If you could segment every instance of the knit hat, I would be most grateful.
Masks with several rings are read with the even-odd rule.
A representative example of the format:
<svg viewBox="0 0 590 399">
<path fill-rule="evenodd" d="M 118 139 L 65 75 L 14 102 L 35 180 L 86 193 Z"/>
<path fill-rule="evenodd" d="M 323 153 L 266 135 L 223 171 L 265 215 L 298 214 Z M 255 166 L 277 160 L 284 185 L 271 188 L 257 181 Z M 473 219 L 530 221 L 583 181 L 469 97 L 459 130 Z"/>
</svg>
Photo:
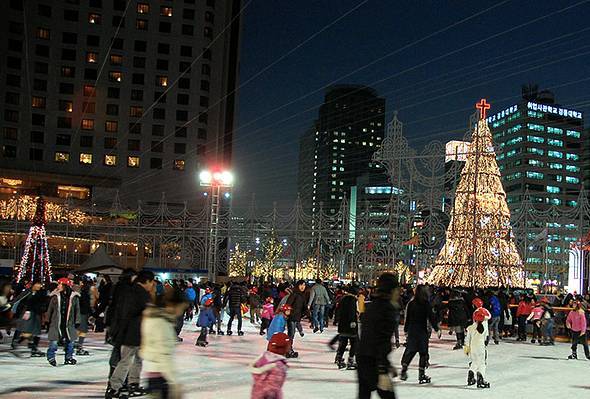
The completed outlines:
<svg viewBox="0 0 590 399">
<path fill-rule="evenodd" d="M 268 344 L 267 350 L 273 353 L 285 356 L 291 349 L 291 341 L 288 335 L 282 332 L 277 333 L 273 334 Z"/>
</svg>

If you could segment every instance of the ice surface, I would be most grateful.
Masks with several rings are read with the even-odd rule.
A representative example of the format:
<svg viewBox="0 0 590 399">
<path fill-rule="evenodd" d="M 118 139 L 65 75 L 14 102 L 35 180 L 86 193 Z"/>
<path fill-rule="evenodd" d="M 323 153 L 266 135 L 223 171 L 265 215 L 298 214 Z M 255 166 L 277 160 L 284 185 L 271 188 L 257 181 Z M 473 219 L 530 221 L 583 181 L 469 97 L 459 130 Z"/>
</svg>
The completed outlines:
<svg viewBox="0 0 590 399">
<path fill-rule="evenodd" d="M 528 343 L 518 343 L 511 339 L 489 347 L 488 379 L 492 386 L 488 391 L 466 386 L 467 359 L 462 351 L 453 351 L 454 337 L 445 333 L 440 341 L 434 337 L 431 342 L 429 374 L 433 384 L 417 385 L 417 356 L 409 372 L 409 380 L 396 385 L 398 399 L 425 398 L 445 399 L 480 398 L 500 398 L 519 399 L 523 398 L 568 397 L 583 398 L 590 397 L 590 362 L 584 360 L 568 361 L 569 345 L 564 343 L 551 347 L 542 347 Z M 235 329 L 233 337 L 209 335 L 210 346 L 206 348 L 195 347 L 194 343 L 198 334 L 194 325 L 185 324 L 182 335 L 185 341 L 177 346 L 177 365 L 186 398 L 229 399 L 249 398 L 251 378 L 248 368 L 250 362 L 263 351 L 266 342 L 246 319 L 244 323 L 245 336 L 237 337 Z M 78 358 L 77 366 L 63 366 L 63 352 L 58 352 L 58 368 L 52 368 L 44 358 L 18 358 L 8 352 L 8 343 L 0 345 L 0 396 L 7 398 L 97 398 L 104 397 L 110 347 L 102 343 L 104 336 L 91 334 L 86 345 L 92 356 Z M 286 399 L 310 399 L 323 398 L 356 399 L 356 371 L 337 370 L 333 363 L 334 353 L 325 345 L 337 330 L 331 326 L 322 334 L 313 334 L 305 324 L 306 336 L 295 338 L 295 348 L 300 354 L 299 359 L 291 360 L 289 374 L 284 390 Z M 403 351 L 403 346 L 392 354 L 392 360 L 398 367 Z M 580 346 L 577 353 L 583 358 L 583 352 Z"/>
</svg>

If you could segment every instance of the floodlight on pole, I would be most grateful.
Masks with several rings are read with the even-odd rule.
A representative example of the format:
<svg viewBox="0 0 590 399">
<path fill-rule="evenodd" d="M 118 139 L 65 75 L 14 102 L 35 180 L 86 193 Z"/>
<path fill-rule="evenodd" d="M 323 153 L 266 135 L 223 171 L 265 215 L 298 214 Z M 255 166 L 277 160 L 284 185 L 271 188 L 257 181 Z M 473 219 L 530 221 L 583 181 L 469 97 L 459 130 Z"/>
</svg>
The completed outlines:
<svg viewBox="0 0 590 399">
<path fill-rule="evenodd" d="M 234 176 L 232 172 L 227 170 L 219 171 L 214 171 L 204 170 L 199 173 L 199 181 L 201 186 L 214 187 L 232 187 L 234 180 Z"/>
</svg>

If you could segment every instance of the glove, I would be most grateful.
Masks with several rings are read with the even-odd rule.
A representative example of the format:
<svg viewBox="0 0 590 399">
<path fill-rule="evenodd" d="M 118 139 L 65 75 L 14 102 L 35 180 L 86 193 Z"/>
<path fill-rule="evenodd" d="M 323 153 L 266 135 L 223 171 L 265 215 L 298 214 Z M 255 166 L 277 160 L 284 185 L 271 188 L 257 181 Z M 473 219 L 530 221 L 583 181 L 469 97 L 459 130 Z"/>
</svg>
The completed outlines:
<svg viewBox="0 0 590 399">
<path fill-rule="evenodd" d="M 392 392 L 394 389 L 393 385 L 393 381 L 389 374 L 379 374 L 378 379 L 377 388 L 380 390 L 388 392 Z"/>
<path fill-rule="evenodd" d="M 466 345 L 463 348 L 465 355 L 467 355 L 468 356 L 470 352 L 470 347 Z"/>
</svg>

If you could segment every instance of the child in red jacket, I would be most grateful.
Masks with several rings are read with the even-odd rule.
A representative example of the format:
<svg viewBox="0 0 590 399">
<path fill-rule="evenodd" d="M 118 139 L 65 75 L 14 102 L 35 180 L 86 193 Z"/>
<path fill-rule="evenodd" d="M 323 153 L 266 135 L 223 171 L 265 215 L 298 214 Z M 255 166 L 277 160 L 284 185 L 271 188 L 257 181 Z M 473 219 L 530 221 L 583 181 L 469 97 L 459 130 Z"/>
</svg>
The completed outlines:
<svg viewBox="0 0 590 399">
<path fill-rule="evenodd" d="M 287 334 L 280 332 L 273 335 L 268 344 L 267 350 L 256 360 L 252 366 L 252 370 L 254 382 L 251 394 L 251 399 L 265 399 L 269 398 L 278 399 L 283 399 L 282 387 L 286 379 L 287 371 L 287 360 L 285 356 L 291 349 L 291 340 Z"/>
<path fill-rule="evenodd" d="M 533 307 L 532 305 L 531 298 L 525 296 L 521 298 L 518 306 L 516 315 L 518 322 L 518 336 L 517 341 L 521 341 L 526 342 L 527 338 L 526 325 L 527 327 L 527 319 L 532 312 Z"/>
</svg>

